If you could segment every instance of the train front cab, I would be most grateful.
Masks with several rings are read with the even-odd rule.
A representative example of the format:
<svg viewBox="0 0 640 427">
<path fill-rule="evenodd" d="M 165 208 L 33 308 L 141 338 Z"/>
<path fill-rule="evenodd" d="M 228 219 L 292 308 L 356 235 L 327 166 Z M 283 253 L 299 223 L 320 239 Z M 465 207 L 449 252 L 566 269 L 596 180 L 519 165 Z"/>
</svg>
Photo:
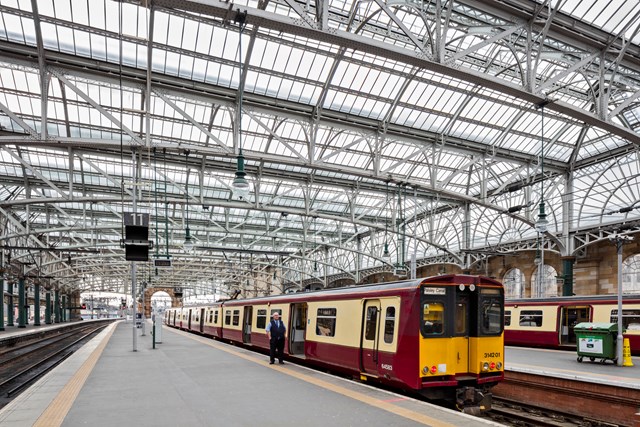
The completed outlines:
<svg viewBox="0 0 640 427">
<path fill-rule="evenodd" d="M 503 288 L 499 283 L 489 279 L 470 276 L 448 276 L 444 276 L 437 282 L 424 281 L 421 290 L 420 305 L 421 309 L 420 344 L 420 373 L 422 381 L 422 394 L 429 398 L 455 400 L 459 408 L 472 413 L 488 410 L 491 406 L 491 397 L 490 388 L 504 378 L 504 350 L 503 331 L 504 299 Z M 455 396 L 448 395 L 455 389 Z"/>
</svg>

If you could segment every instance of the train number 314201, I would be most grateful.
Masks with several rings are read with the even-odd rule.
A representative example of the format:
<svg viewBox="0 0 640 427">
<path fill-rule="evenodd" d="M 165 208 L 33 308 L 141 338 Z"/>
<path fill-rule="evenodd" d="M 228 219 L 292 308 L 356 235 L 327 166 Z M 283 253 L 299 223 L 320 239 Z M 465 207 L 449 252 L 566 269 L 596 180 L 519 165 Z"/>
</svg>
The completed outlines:
<svg viewBox="0 0 640 427">
<path fill-rule="evenodd" d="M 501 357 L 501 356 L 500 352 L 492 352 L 490 353 L 484 353 L 484 358 L 488 358 Z"/>
</svg>

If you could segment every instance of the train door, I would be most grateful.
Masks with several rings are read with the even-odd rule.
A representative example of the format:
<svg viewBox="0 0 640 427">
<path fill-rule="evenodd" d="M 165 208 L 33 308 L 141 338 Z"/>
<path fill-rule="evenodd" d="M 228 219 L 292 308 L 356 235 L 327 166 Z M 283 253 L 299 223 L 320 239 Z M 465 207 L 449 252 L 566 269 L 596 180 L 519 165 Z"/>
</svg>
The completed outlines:
<svg viewBox="0 0 640 427">
<path fill-rule="evenodd" d="M 379 331 L 380 320 L 381 304 L 380 300 L 365 300 L 363 305 L 362 322 L 360 345 L 360 369 L 362 373 L 374 375 L 378 375 L 378 361 Z"/>
<path fill-rule="evenodd" d="M 289 340 L 289 354 L 300 356 L 304 356 L 305 331 L 307 322 L 307 307 L 306 303 L 300 303 L 298 304 L 291 304 L 290 311 L 291 315 L 290 320 L 290 324 L 288 328 L 289 332 L 288 338 Z"/>
<path fill-rule="evenodd" d="M 560 345 L 576 345 L 576 336 L 574 330 L 575 325 L 582 322 L 589 322 L 591 317 L 591 310 L 589 306 L 562 306 L 558 309 L 560 310 L 559 323 L 559 341 Z"/>
<path fill-rule="evenodd" d="M 205 312 L 205 308 L 201 308 L 199 322 L 199 332 L 202 333 L 204 332 Z"/>
<path fill-rule="evenodd" d="M 243 333 L 243 343 L 247 344 L 251 344 L 251 338 L 252 320 L 253 306 L 244 306 Z"/>
<path fill-rule="evenodd" d="M 454 317 L 450 320 L 454 327 L 453 333 L 454 335 L 453 344 L 456 357 L 456 372 L 471 372 L 472 370 L 469 364 L 469 355 L 471 351 L 470 342 L 470 325 L 471 313 L 470 296 L 467 292 L 456 289 L 456 295 L 455 308 L 452 314 Z"/>
<path fill-rule="evenodd" d="M 192 309 L 189 309 L 188 312 L 188 322 L 187 329 L 190 330 L 191 330 L 192 313 Z"/>
</svg>

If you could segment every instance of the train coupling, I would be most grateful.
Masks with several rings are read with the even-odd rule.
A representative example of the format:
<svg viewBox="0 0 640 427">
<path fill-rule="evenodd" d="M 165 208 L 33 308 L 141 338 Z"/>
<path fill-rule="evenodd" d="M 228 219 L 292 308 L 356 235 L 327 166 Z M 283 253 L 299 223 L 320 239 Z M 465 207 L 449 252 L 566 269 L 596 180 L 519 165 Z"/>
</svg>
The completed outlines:
<svg viewBox="0 0 640 427">
<path fill-rule="evenodd" d="M 492 399 L 492 393 L 482 391 L 473 387 L 464 387 L 457 390 L 456 397 L 456 403 L 458 408 L 463 412 L 472 415 L 478 415 L 491 409 Z"/>
</svg>

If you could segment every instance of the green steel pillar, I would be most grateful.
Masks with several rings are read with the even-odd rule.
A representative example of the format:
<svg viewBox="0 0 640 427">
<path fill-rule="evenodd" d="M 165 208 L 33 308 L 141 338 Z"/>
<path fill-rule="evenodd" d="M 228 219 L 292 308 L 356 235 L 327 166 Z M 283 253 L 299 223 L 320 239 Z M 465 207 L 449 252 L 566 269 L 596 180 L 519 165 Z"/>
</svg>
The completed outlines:
<svg viewBox="0 0 640 427">
<path fill-rule="evenodd" d="M 34 286 L 34 326 L 39 326 L 41 325 L 40 320 L 40 286 L 37 282 Z"/>
<path fill-rule="evenodd" d="M 45 324 L 51 324 L 52 322 L 52 318 L 51 320 L 52 315 L 51 304 L 51 294 L 50 290 L 46 290 L 45 295 Z"/>
<path fill-rule="evenodd" d="M 7 326 L 14 326 L 14 313 L 13 290 L 13 283 L 9 282 L 7 284 L 7 288 L 9 295 L 8 294 L 7 311 Z"/>
<path fill-rule="evenodd" d="M 60 323 L 61 321 L 60 299 L 60 291 L 56 289 L 54 295 L 54 322 L 56 323 Z"/>
<path fill-rule="evenodd" d="M 26 319 L 27 315 L 26 310 L 26 301 L 25 286 L 24 277 L 20 277 L 18 281 L 18 328 L 26 328 Z"/>
<path fill-rule="evenodd" d="M 575 257 L 569 256 L 567 257 L 562 257 L 563 271 L 563 285 L 562 296 L 573 296 L 573 265 L 575 261 Z"/>
<path fill-rule="evenodd" d="M 4 283 L 4 279 L 1 275 L 0 278 L 0 331 L 4 331 L 5 330 L 4 323 L 4 303 L 5 305 L 4 296 L 4 291 L 5 287 Z"/>
<path fill-rule="evenodd" d="M 62 302 L 61 307 L 61 320 L 62 322 L 66 322 L 67 321 L 66 317 L 67 299 L 67 295 L 64 295 L 64 293 L 61 297 Z"/>
</svg>

